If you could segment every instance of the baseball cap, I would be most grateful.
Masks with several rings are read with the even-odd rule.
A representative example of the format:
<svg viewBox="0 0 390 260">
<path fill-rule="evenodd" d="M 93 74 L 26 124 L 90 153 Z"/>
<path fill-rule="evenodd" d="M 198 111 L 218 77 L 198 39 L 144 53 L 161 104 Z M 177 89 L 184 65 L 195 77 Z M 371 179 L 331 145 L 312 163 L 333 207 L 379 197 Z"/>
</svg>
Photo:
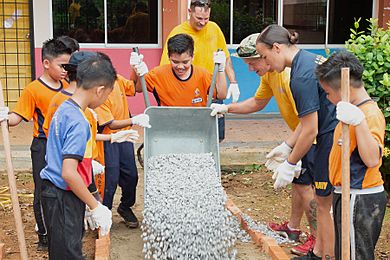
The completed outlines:
<svg viewBox="0 0 390 260">
<path fill-rule="evenodd" d="M 258 54 L 256 50 L 256 42 L 257 38 L 260 33 L 256 33 L 248 36 L 242 40 L 239 46 L 236 50 L 236 53 L 233 53 L 231 56 L 242 58 L 259 58 L 262 56 Z"/>
<path fill-rule="evenodd" d="M 86 51 L 77 51 L 79 52 L 74 52 L 71 56 L 69 60 L 69 63 L 65 64 L 62 64 L 62 67 L 67 71 L 75 71 L 77 70 L 77 66 L 82 62 L 88 59 L 95 57 L 97 57 L 98 54 L 96 52 Z"/>
</svg>

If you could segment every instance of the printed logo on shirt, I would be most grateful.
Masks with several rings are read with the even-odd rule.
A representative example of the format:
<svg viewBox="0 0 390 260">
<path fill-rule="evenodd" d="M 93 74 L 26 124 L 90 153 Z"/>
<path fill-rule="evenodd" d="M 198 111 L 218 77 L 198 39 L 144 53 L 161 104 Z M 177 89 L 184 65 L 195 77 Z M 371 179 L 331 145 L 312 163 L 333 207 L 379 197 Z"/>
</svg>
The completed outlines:
<svg viewBox="0 0 390 260">
<path fill-rule="evenodd" d="M 194 104 L 202 102 L 204 100 L 200 97 L 198 98 L 196 98 L 192 99 L 192 104 Z"/>
<path fill-rule="evenodd" d="M 316 189 L 321 190 L 326 190 L 328 183 L 329 182 L 315 182 L 315 185 Z"/>
<path fill-rule="evenodd" d="M 326 61 L 327 59 L 320 55 L 317 55 L 315 61 L 315 63 L 320 65 Z"/>
<path fill-rule="evenodd" d="M 194 92 L 195 96 L 196 97 L 200 95 L 200 91 L 197 87 Z"/>
</svg>

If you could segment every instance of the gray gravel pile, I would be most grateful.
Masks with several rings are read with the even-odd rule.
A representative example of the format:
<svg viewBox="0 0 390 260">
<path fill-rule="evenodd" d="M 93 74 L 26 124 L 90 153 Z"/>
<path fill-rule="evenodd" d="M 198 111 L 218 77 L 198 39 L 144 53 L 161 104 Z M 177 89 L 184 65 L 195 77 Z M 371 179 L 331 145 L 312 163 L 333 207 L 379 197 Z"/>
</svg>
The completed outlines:
<svg viewBox="0 0 390 260">
<path fill-rule="evenodd" d="M 237 251 L 234 247 L 237 227 L 234 223 L 232 214 L 225 207 L 226 198 L 211 153 L 205 154 L 172 154 L 156 156 L 149 159 L 148 169 L 145 181 L 145 207 L 143 212 L 144 218 L 142 225 L 144 247 L 145 259 L 235 259 Z"/>
<path fill-rule="evenodd" d="M 277 243 L 279 244 L 291 242 L 291 241 L 281 236 L 277 233 L 269 229 L 268 228 L 266 225 L 259 223 L 258 223 L 255 221 L 249 216 L 243 213 L 241 213 L 241 215 L 243 218 L 248 224 L 249 228 L 255 231 L 261 232 L 263 234 L 269 237 L 274 238 Z"/>
</svg>

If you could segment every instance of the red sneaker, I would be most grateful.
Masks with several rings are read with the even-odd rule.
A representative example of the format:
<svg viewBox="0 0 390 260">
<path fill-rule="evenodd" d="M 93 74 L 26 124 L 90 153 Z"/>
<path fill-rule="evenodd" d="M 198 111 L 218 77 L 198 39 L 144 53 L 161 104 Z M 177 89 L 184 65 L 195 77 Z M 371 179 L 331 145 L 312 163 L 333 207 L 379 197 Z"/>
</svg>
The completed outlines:
<svg viewBox="0 0 390 260">
<path fill-rule="evenodd" d="M 309 251 L 313 250 L 316 241 L 316 237 L 312 235 L 310 235 L 307 239 L 305 243 L 292 248 L 291 251 L 293 254 L 300 255 L 300 256 L 307 255 Z"/>
<path fill-rule="evenodd" d="M 267 226 L 270 230 L 274 231 L 284 237 L 294 241 L 299 242 L 299 239 L 301 232 L 300 230 L 291 230 L 288 226 L 288 221 L 285 222 L 281 224 L 273 223 L 271 222 L 267 224 Z"/>
</svg>

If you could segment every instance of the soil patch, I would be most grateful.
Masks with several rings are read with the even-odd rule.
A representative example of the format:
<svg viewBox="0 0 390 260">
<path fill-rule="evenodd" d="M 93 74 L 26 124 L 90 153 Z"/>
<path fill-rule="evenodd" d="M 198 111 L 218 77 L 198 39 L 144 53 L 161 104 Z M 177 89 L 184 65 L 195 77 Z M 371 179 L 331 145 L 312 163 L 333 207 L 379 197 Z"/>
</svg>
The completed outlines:
<svg viewBox="0 0 390 260">
<path fill-rule="evenodd" d="M 222 174 L 222 182 L 228 195 L 243 212 L 249 215 L 256 221 L 265 223 L 269 221 L 281 222 L 288 219 L 291 205 L 290 188 L 275 191 L 272 186 L 271 173 L 262 167 L 255 165 L 244 170 Z M 142 251 L 141 229 L 128 229 L 116 211 L 120 196 L 120 189 L 118 189 L 113 209 L 113 225 L 111 235 L 111 259 L 144 259 Z M 17 185 L 23 221 L 28 252 L 30 259 L 47 259 L 47 253 L 36 251 L 37 236 L 34 230 L 35 223 L 32 204 L 34 200 L 31 196 L 33 189 L 32 174 L 27 172 L 17 174 Z M 0 209 L 0 241 L 5 243 L 5 259 L 20 259 L 17 237 L 11 206 L 7 209 Z M 376 259 L 390 259 L 390 208 L 387 208 L 386 214 L 380 238 L 376 248 Z M 237 259 L 269 259 L 269 257 L 261 253 L 259 248 L 254 243 L 237 243 L 238 252 Z M 88 230 L 84 239 L 84 253 L 88 259 L 94 259 L 96 232 Z M 135 214 L 142 220 L 143 196 L 143 173 L 140 169 L 138 189 L 137 203 L 134 207 Z M 0 187 L 8 186 L 8 180 L 6 174 L 1 174 L 0 179 Z M 308 230 L 306 219 L 304 217 L 301 228 L 306 231 Z M 291 246 L 291 244 L 283 247 L 288 253 Z"/>
<path fill-rule="evenodd" d="M 17 188 L 19 196 L 19 201 L 21 210 L 25 236 L 29 259 L 48 259 L 48 255 L 47 252 L 36 251 L 38 238 L 35 231 L 35 220 L 33 210 L 33 180 L 31 172 L 24 172 L 22 173 L 18 173 L 16 177 L 17 181 Z M 20 254 L 17 236 L 12 208 L 12 204 L 10 204 L 6 209 L 0 208 L 0 241 L 5 244 L 5 259 L 20 259 Z M 83 251 L 87 259 L 94 259 L 95 245 L 95 240 L 98 234 L 94 231 L 89 231 L 85 233 Z M 8 187 L 8 179 L 6 174 L 0 174 L 0 187 Z"/>
<path fill-rule="evenodd" d="M 272 221 L 280 223 L 288 220 L 291 208 L 291 187 L 275 191 L 273 188 L 272 173 L 268 171 L 264 166 L 254 165 L 240 171 L 227 173 L 222 176 L 222 182 L 226 192 L 243 213 L 250 215 L 256 222 L 265 223 Z M 381 234 L 376 247 L 376 259 L 390 259 L 390 205 L 388 204 Z M 301 223 L 301 229 L 308 233 L 308 224 L 304 216 Z M 290 254 L 290 250 L 293 244 L 289 245 L 283 245 L 284 250 L 289 253 L 291 257 L 295 255 Z"/>
</svg>

